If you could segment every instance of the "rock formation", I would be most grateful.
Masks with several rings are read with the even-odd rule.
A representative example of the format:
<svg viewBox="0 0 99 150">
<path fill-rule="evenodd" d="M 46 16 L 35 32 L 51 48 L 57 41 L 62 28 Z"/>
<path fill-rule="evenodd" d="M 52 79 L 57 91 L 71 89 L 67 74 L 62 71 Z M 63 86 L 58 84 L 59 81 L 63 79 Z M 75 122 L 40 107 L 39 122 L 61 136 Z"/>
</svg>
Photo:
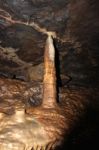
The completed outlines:
<svg viewBox="0 0 99 150">
<path fill-rule="evenodd" d="M 79 124 L 79 120 L 83 120 L 80 118 L 85 115 L 89 109 L 98 111 L 99 105 L 98 99 L 99 79 L 99 50 L 99 13 L 98 8 L 99 4 L 98 0 L 56 0 L 7 0 L 0 0 L 0 118 L 1 122 L 0 127 L 0 150 L 25 149 L 53 149 L 62 144 L 65 139 L 67 140 L 73 130 Z M 54 49 L 55 53 L 56 57 L 54 57 Z M 43 53 L 45 48 L 45 54 Z"/>
</svg>

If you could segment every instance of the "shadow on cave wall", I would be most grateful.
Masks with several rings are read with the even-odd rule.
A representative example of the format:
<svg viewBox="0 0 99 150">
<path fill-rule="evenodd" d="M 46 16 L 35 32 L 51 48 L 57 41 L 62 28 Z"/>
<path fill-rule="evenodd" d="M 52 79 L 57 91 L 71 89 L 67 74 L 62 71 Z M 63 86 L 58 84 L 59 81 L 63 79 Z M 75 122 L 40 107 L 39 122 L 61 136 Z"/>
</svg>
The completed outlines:
<svg viewBox="0 0 99 150">
<path fill-rule="evenodd" d="M 66 136 L 66 140 L 62 146 L 62 147 L 56 149 L 59 150 L 83 150 L 89 148 L 87 149 L 91 149 L 94 150 L 99 149 L 99 116 L 98 118 L 99 114 L 99 110 L 93 109 L 89 107 L 84 115 L 76 125 L 76 126 L 71 133 L 68 138 Z"/>
</svg>

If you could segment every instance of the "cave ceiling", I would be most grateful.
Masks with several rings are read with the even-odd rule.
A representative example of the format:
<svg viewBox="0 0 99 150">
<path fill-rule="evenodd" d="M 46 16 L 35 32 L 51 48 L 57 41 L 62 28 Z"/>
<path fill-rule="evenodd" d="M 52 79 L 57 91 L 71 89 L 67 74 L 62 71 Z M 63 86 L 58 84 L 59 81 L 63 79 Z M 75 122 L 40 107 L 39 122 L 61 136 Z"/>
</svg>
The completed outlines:
<svg viewBox="0 0 99 150">
<path fill-rule="evenodd" d="M 87 86 L 95 86 L 95 87 L 99 85 L 99 78 L 98 80 L 99 72 L 99 57 L 98 59 L 99 53 L 99 9 L 98 11 L 99 1 L 97 0 L 78 0 L 80 1 L 74 0 L 0 0 L 0 76 L 4 76 L 10 78 L 15 78 L 25 80 L 25 81 L 30 80 L 42 80 L 43 72 L 43 60 L 45 41 L 47 37 L 47 34 L 52 34 L 54 39 L 54 43 L 56 48 L 57 58 L 57 66 L 61 81 L 63 85 L 69 84 Z"/>
</svg>

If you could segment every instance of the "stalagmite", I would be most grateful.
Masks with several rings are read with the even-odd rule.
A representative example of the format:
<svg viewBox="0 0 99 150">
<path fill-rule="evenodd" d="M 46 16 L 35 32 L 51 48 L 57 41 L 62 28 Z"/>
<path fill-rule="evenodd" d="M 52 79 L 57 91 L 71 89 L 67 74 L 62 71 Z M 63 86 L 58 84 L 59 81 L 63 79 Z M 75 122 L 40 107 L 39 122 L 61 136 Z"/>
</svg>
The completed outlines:
<svg viewBox="0 0 99 150">
<path fill-rule="evenodd" d="M 0 138 L 0 150 L 24 150 L 24 149 L 28 150 L 32 150 L 32 148 L 35 150 L 39 149 L 41 150 L 45 149 L 46 150 L 53 149 L 61 142 L 63 138 L 62 136 L 64 133 L 65 122 L 65 118 L 62 114 L 61 109 L 57 104 L 56 81 L 55 59 L 55 51 L 53 43 L 53 40 L 51 36 L 48 36 L 46 43 L 45 49 L 44 60 L 44 73 L 43 90 L 42 103 L 40 106 L 36 107 L 25 107 L 17 103 L 15 103 L 14 108 L 14 112 L 10 115 L 5 114 L 4 117 L 1 114 L 0 131 L 1 129 Z M 60 122 L 57 126 L 56 124 L 58 120 Z M 14 94 L 12 91 L 15 89 L 11 89 L 12 94 L 13 95 Z M 16 85 L 18 88 L 17 84 Z"/>
<path fill-rule="evenodd" d="M 1 85 L 0 94 L 1 101 L 0 114 L 0 150 L 44 150 L 42 149 L 49 150 L 53 150 L 58 146 L 60 146 L 63 142 L 65 138 L 63 137 L 67 137 L 73 127 L 78 119 L 82 114 L 82 112 L 84 112 L 85 107 L 92 91 L 88 93 L 87 89 L 81 88 L 74 89 L 70 88 L 71 89 L 65 88 L 65 93 L 61 93 L 63 97 L 59 96 L 61 102 L 58 105 L 57 100 L 56 80 L 55 59 L 55 50 L 53 42 L 53 39 L 50 34 L 47 39 L 45 47 L 44 62 L 44 75 L 43 86 L 37 84 L 23 82 L 19 82 L 18 80 L 6 79 L 0 79 L 0 87 Z M 35 106 L 27 105 L 27 99 L 31 98 L 31 96 L 35 95 L 35 90 L 38 97 L 38 94 L 42 100 L 42 105 L 40 102 L 38 106 Z M 40 87 L 41 86 L 40 91 L 36 90 L 38 86 Z M 43 96 L 41 93 L 41 88 L 43 88 Z"/>
<path fill-rule="evenodd" d="M 43 107 L 52 107 L 56 106 L 56 96 L 57 98 L 56 91 L 56 77 L 55 62 L 55 49 L 53 44 L 53 40 L 51 36 L 49 35 L 47 39 L 45 48 L 44 61 L 44 73 L 43 88 L 43 101 L 42 103 Z"/>
</svg>

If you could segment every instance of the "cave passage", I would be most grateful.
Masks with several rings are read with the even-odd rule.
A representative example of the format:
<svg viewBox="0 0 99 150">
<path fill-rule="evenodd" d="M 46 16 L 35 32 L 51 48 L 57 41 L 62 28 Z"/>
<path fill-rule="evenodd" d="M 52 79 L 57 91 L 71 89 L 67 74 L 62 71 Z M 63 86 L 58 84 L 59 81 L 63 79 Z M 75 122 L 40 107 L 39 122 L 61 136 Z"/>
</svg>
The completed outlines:
<svg viewBox="0 0 99 150">
<path fill-rule="evenodd" d="M 98 113 L 99 115 L 99 73 L 99 1 L 97 0 L 42 0 L 0 0 L 0 123 L 0 150 L 48 150 L 52 149 L 65 150 L 80 149 L 80 150 L 88 148 L 95 149 L 99 147 L 99 142 L 98 138 L 99 132 L 98 128 L 99 124 Z"/>
</svg>

